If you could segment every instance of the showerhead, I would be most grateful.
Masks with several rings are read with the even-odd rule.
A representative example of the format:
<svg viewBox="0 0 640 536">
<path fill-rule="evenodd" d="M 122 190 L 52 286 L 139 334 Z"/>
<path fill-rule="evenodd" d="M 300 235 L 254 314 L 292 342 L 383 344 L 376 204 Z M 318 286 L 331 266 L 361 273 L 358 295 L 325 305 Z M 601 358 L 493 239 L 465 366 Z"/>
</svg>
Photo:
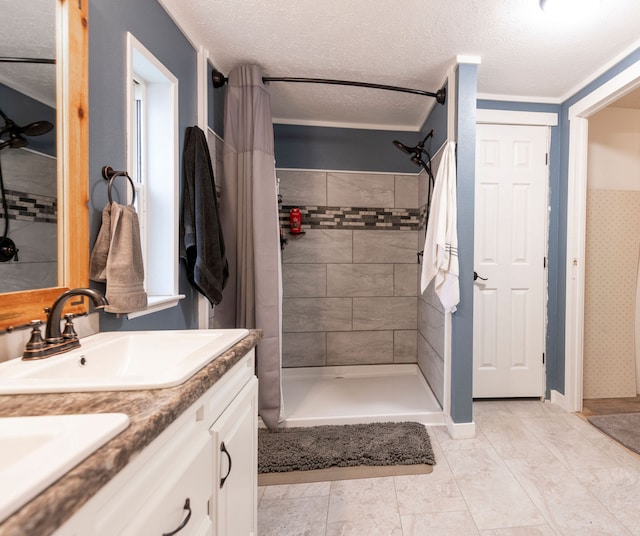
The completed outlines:
<svg viewBox="0 0 640 536">
<path fill-rule="evenodd" d="M 48 121 L 37 121 L 23 127 L 22 128 L 22 133 L 27 136 L 38 136 L 43 135 L 49 132 L 53 129 L 53 124 Z"/>
<path fill-rule="evenodd" d="M 0 116 L 4 119 L 5 125 L 0 131 L 0 137 L 8 133 L 10 137 L 0 143 L 0 149 L 8 146 L 11 148 L 19 148 L 28 145 L 28 141 L 22 136 L 39 136 L 50 132 L 53 128 L 53 124 L 48 121 L 37 121 L 22 127 L 19 126 L 12 120 L 0 109 Z"/>
<path fill-rule="evenodd" d="M 401 142 L 397 140 L 393 140 L 393 145 L 402 151 L 407 154 L 415 154 L 418 152 L 416 147 L 411 148 L 407 146 Z"/>
<path fill-rule="evenodd" d="M 426 152 L 424 149 L 424 145 L 429 138 L 433 136 L 433 130 L 431 130 L 416 146 L 410 147 L 397 140 L 393 140 L 393 145 L 402 151 L 407 154 L 414 155 L 412 159 L 417 165 L 421 165 L 420 162 L 420 155 Z M 419 159 L 415 162 L 414 158 Z"/>
</svg>

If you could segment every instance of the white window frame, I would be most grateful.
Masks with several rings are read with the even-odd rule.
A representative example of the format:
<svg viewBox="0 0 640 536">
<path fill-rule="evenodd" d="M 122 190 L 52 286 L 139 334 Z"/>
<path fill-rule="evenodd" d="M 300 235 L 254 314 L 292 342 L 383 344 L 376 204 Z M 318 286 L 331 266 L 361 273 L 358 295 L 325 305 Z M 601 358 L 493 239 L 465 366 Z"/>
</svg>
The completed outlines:
<svg viewBox="0 0 640 536">
<path fill-rule="evenodd" d="M 127 156 L 127 168 L 133 176 L 136 187 L 136 205 L 140 221 L 145 273 L 145 289 L 148 295 L 148 306 L 146 310 L 127 314 L 129 319 L 173 307 L 186 296 L 179 294 L 179 236 L 178 227 L 179 213 L 178 102 L 178 79 L 147 49 L 128 31 L 127 36 L 127 88 L 126 92 Z M 141 175 L 139 177 L 136 146 L 136 117 L 134 80 L 140 83 L 143 102 L 143 118 Z"/>
</svg>

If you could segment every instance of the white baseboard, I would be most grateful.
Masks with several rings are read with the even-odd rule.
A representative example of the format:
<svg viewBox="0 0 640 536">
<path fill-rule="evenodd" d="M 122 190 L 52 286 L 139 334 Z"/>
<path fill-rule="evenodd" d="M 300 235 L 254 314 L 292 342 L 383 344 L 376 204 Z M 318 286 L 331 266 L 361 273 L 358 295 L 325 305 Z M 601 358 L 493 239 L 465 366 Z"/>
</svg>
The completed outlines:
<svg viewBox="0 0 640 536">
<path fill-rule="evenodd" d="M 557 405 L 563 409 L 568 412 L 573 412 L 573 409 L 570 404 L 567 397 L 555 390 L 550 390 L 550 403 Z"/>
<path fill-rule="evenodd" d="M 475 422 L 460 423 L 456 423 L 452 420 L 450 416 L 446 416 L 446 424 L 448 432 L 452 439 L 470 439 L 475 437 L 476 433 L 476 427 Z"/>
</svg>

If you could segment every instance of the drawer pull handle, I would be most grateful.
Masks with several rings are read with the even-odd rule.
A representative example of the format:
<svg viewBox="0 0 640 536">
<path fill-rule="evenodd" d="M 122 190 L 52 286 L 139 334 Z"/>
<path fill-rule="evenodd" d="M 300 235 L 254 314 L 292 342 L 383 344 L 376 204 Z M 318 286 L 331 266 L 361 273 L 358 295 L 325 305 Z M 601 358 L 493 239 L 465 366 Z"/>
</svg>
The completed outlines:
<svg viewBox="0 0 640 536">
<path fill-rule="evenodd" d="M 187 511 L 187 515 L 180 525 L 176 529 L 172 531 L 167 533 L 164 532 L 162 536 L 173 536 L 182 530 L 186 526 L 190 519 L 192 514 L 190 503 L 190 499 L 186 497 L 186 500 L 183 509 Z"/>
<path fill-rule="evenodd" d="M 228 459 L 229 466 L 228 471 L 226 475 L 220 479 L 220 488 L 222 488 L 223 487 L 225 482 L 229 476 L 231 472 L 232 466 L 232 461 L 231 456 L 226 447 L 223 441 L 220 446 L 220 451 L 226 455 Z"/>
</svg>

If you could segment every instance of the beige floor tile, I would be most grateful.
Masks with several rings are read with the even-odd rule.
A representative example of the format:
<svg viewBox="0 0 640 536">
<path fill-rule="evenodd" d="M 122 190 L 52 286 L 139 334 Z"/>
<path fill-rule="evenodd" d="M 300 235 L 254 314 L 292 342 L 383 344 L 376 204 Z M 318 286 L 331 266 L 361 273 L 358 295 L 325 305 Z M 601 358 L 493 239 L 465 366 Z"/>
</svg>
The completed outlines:
<svg viewBox="0 0 640 536">
<path fill-rule="evenodd" d="M 501 457 L 505 459 L 513 458 L 542 457 L 550 455 L 548 448 L 522 423 L 521 419 L 510 412 L 502 410 L 498 410 L 494 412 L 481 413 L 478 417 L 477 424 L 484 434 Z"/>
<path fill-rule="evenodd" d="M 622 467 L 610 469 L 600 469 L 579 471 L 573 472 L 579 481 L 612 513 L 634 535 L 640 535 L 640 506 L 638 502 L 640 498 L 640 481 L 637 476 Z"/>
<path fill-rule="evenodd" d="M 543 526 L 525 527 L 517 527 L 500 529 L 496 529 L 481 531 L 479 536 L 556 536 L 556 532 L 548 525 L 541 525 Z"/>
<path fill-rule="evenodd" d="M 398 508 L 393 477 L 337 481 L 331 483 L 331 494 L 329 500 L 329 509 L 327 518 L 328 524 L 347 522 L 354 524 L 361 524 L 367 521 L 387 527 L 395 525 L 399 526 Z"/>
<path fill-rule="evenodd" d="M 588 469 L 610 467 L 618 465 L 615 461 L 602 450 L 596 446 L 582 433 L 568 424 L 562 415 L 543 418 L 523 418 L 522 421 L 529 430 L 567 467 L 571 469 Z"/>
<path fill-rule="evenodd" d="M 331 482 L 315 482 L 313 483 L 306 483 L 286 485 L 277 485 L 265 487 L 263 498 L 268 499 L 287 499 L 309 497 L 329 496 Z"/>
<path fill-rule="evenodd" d="M 517 481 L 508 469 L 504 462 L 493 449 L 471 449 L 448 452 L 443 448 L 453 474 L 476 524 L 479 529 L 501 528 L 544 524 L 545 520 Z"/>
<path fill-rule="evenodd" d="M 560 535 L 600 536 L 611 535 L 621 536 L 631 534 L 594 496 L 567 468 L 562 462 L 554 458 L 507 460 L 506 464 L 519 481 L 538 508 L 544 515 L 549 525 Z"/>
<path fill-rule="evenodd" d="M 467 507 L 440 446 L 436 440 L 432 444 L 435 458 L 437 462 L 433 469 L 432 473 L 423 475 L 407 475 L 394 477 L 396 493 L 400 515 L 404 515 L 450 511 L 465 511 Z"/>
<path fill-rule="evenodd" d="M 340 521 L 328 522 L 327 527 L 326 536 L 404 536 L 400 522 L 400 518 L 396 515 L 396 519 L 384 518 L 367 518 L 359 520 Z"/>
<path fill-rule="evenodd" d="M 262 498 L 258 508 L 258 536 L 325 536 L 328 504 L 329 497 L 310 497 L 308 498 L 269 500 Z"/>
<path fill-rule="evenodd" d="M 402 515 L 402 520 L 403 536 L 472 536 L 480 534 L 469 512 L 465 511 L 460 512 L 445 512 L 414 515 Z"/>
</svg>

